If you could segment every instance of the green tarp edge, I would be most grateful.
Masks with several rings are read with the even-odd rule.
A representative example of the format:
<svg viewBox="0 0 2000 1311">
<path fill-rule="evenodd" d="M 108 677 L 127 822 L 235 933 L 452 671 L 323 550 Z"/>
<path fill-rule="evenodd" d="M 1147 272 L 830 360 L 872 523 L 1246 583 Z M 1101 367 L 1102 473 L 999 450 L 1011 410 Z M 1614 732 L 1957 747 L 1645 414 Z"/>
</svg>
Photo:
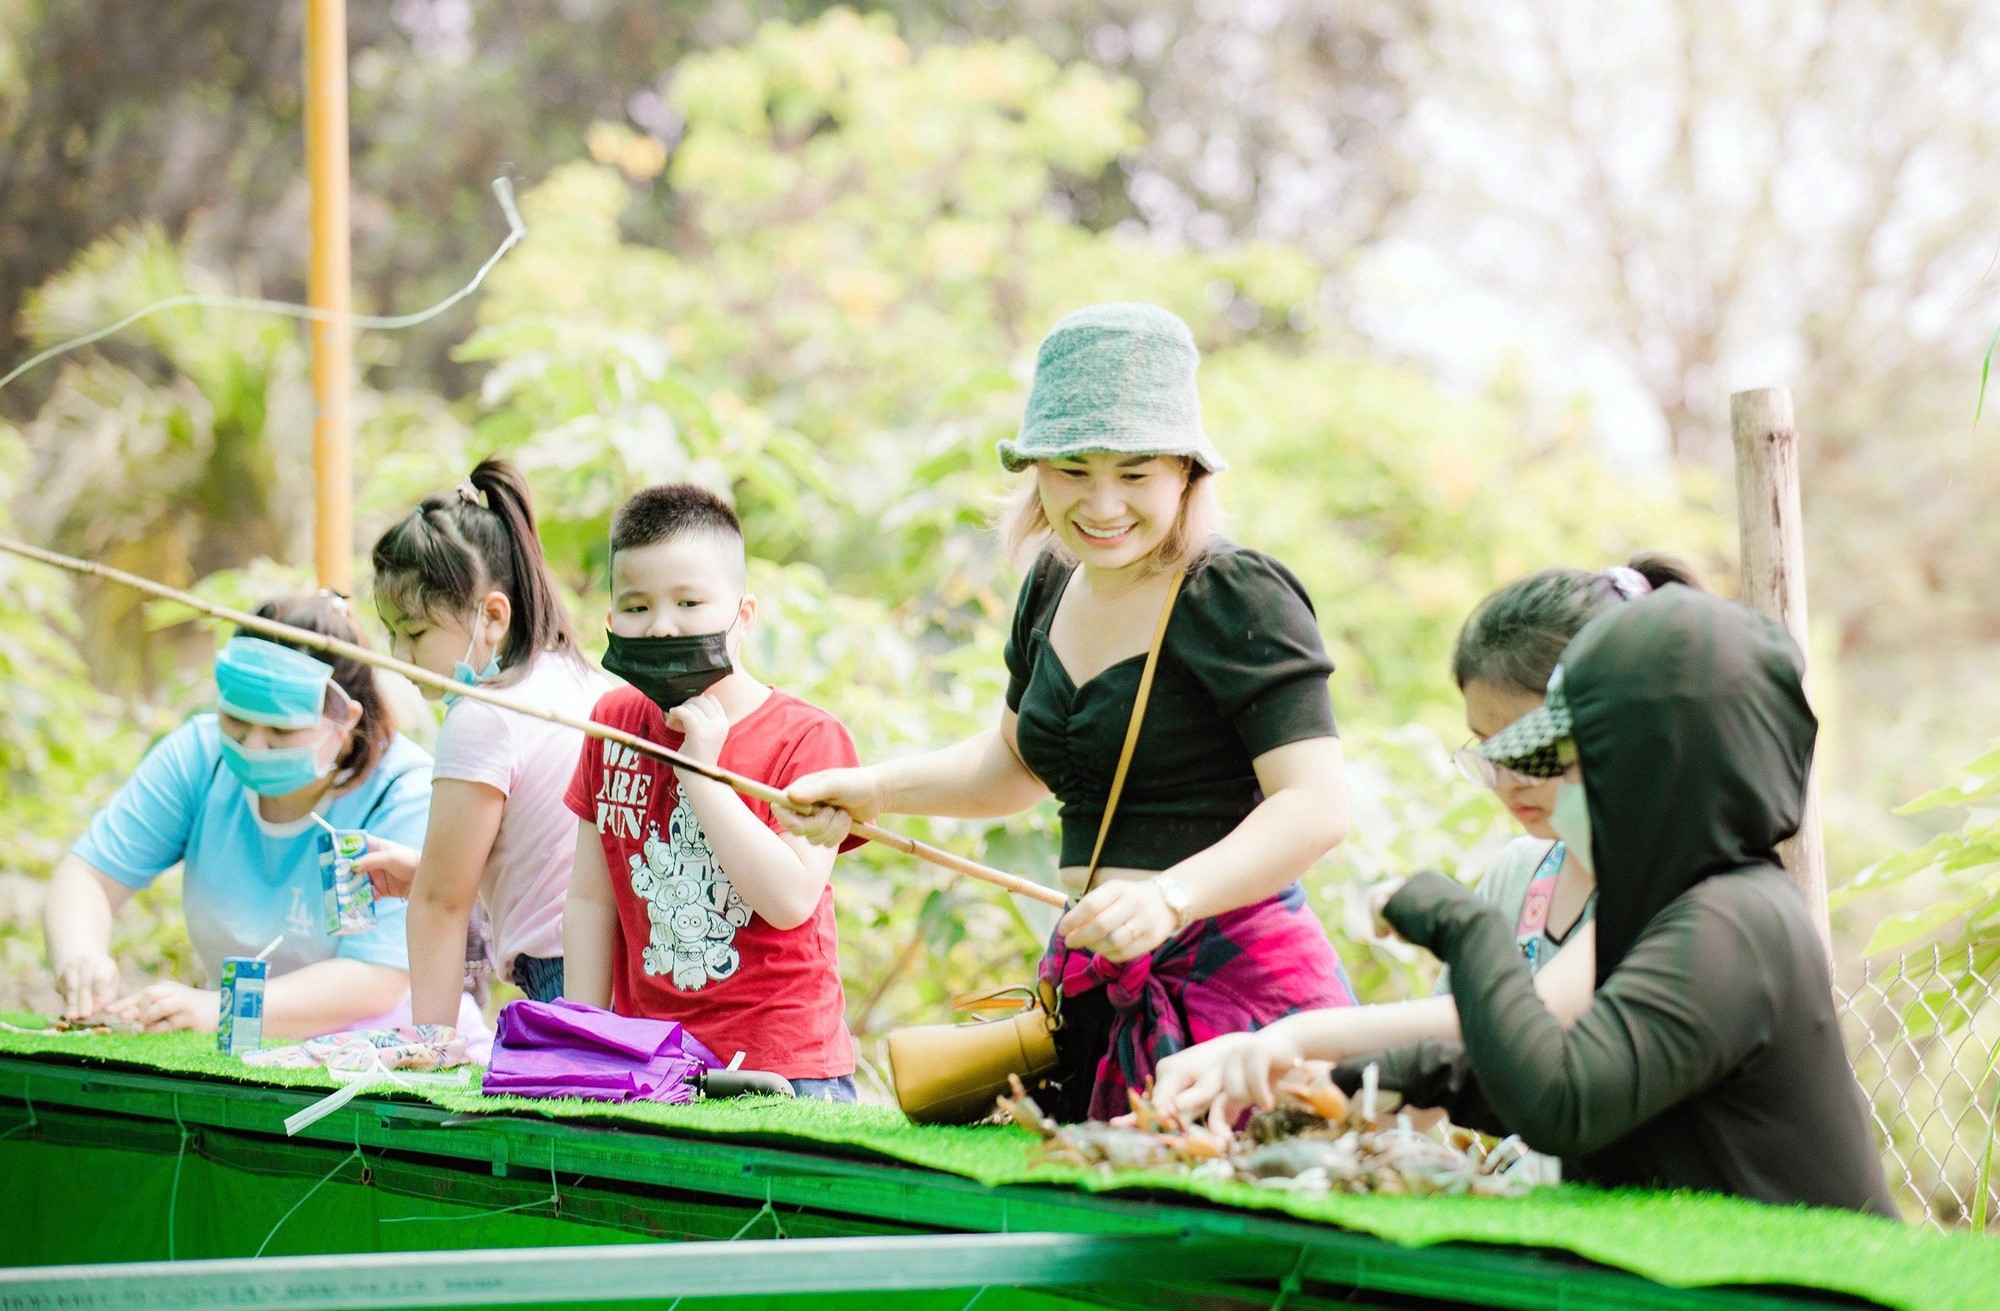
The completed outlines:
<svg viewBox="0 0 2000 1311">
<path fill-rule="evenodd" d="M 102 1145 L 85 1136 L 105 1131 L 103 1116 L 43 1111 L 35 1136 L 0 1141 L 0 1175 L 11 1185 L 0 1192 L 0 1264 L 23 1267 L 38 1252 L 75 1263 L 163 1261 L 188 1262 L 264 1255 L 264 1259 L 339 1253 L 427 1253 L 468 1249 L 466 1263 L 478 1263 L 482 1249 L 572 1248 L 634 1243 L 893 1236 L 904 1228 L 803 1214 L 779 1218 L 750 1204 L 711 1205 L 574 1187 L 554 1193 L 548 1181 L 484 1179 L 374 1156 L 363 1161 L 322 1143 L 254 1142 L 208 1133 L 196 1151 L 176 1152 L 172 1123 L 145 1144 Z M 1076 1311 L 1088 1305 L 1050 1293 L 995 1288 L 979 1300 L 993 1311 Z M 877 1311 L 884 1299 L 850 1293 L 787 1297 L 787 1304 L 815 1311 Z M 966 1295 L 939 1292 L 899 1296 L 895 1311 L 959 1311 Z M 31 1268 L 0 1281 L 0 1307 L 35 1298 Z M 680 1311 L 736 1311 L 741 1302 L 689 1297 Z M 604 1311 L 659 1311 L 657 1301 L 597 1303 Z M 115 1192 L 75 1187 L 88 1179 L 117 1179 Z M 186 1304 L 187 1292 L 161 1289 L 162 1304 Z M 49 1290 L 67 1305 L 76 1300 L 64 1290 Z"/>
<path fill-rule="evenodd" d="M 1239 1185 L 1160 1174 L 1106 1176 L 1038 1162 L 1031 1137 L 1007 1128 L 954 1129 L 911 1125 L 893 1110 L 795 1101 L 723 1102 L 677 1107 L 490 1099 L 468 1091 L 423 1089 L 421 1100 L 468 1115 L 502 1112 L 735 1141 L 750 1141 L 877 1156 L 947 1172 L 990 1185 L 1033 1183 L 1103 1191 L 1181 1192 L 1231 1207 L 1275 1212 L 1375 1235 L 1406 1246 L 1466 1242 L 1560 1249 L 1673 1286 L 1786 1285 L 1848 1293 L 1896 1307 L 1984 1308 L 2000 1281 L 2000 1247 L 1966 1235 L 1947 1235 L 1843 1213 L 1767 1207 L 1726 1198 L 1563 1187 L 1516 1201 L 1467 1198 L 1301 1197 Z M 323 1072 L 257 1070 L 215 1053 L 206 1035 L 46 1036 L 0 1031 L 0 1050 L 82 1065 L 100 1063 L 251 1084 L 327 1089 L 335 1085 Z M 38 1023 L 33 1017 L 6 1017 L 26 1028 Z"/>
<path fill-rule="evenodd" d="M 174 1160 L 175 1169 L 204 1161 L 292 1178 L 292 1197 L 307 1200 L 323 1175 L 335 1187 L 366 1162 L 371 1185 L 406 1195 L 469 1199 L 485 1212 L 560 1209 L 569 1218 L 581 1180 L 625 1194 L 627 1223 L 653 1238 L 702 1237 L 666 1227 L 734 1202 L 741 1235 L 783 1223 L 789 1232 L 852 1233 L 874 1221 L 933 1234 L 948 1252 L 966 1236 L 1034 1232 L 1127 1237 L 1205 1238 L 1264 1253 L 1312 1284 L 1531 1311 L 1785 1311 L 1797 1304 L 1742 1290 L 1668 1288 L 1628 1273 L 1514 1249 L 1460 1245 L 1409 1249 L 1341 1229 L 1232 1210 L 1096 1196 L 1061 1188 L 989 1187 L 940 1172 L 699 1138 L 625 1133 L 509 1116 L 457 1117 L 429 1105 L 364 1101 L 337 1109 L 295 1138 L 279 1137 L 282 1118 L 307 1101 L 306 1095 L 130 1071 L 88 1070 L 0 1057 L 0 1161 L 12 1140 L 93 1146 L 109 1142 Z M 1092 1287 L 1088 1301 L 1142 1311 L 1203 1297 L 1203 1277 L 1174 1269 L 1128 1293 Z M 171 1250 L 170 1232 L 154 1218 L 132 1231 L 131 1256 Z M 73 1228 L 59 1228 L 37 1262 L 107 1254 L 79 1249 Z M 81 1180 L 92 1195 L 123 1184 L 81 1157 L 64 1181 Z M 0 1275 L 0 1308 L 12 1307 L 10 1292 L 29 1270 Z M 281 1216 L 269 1232 L 298 1235 L 291 1216 Z M 254 1233 L 239 1240 L 244 1252 L 264 1245 Z M 338 1245 L 315 1230 L 309 1244 Z M 70 1285 L 50 1289 L 60 1304 Z M 453 1246 L 445 1232 L 434 1245 Z"/>
</svg>

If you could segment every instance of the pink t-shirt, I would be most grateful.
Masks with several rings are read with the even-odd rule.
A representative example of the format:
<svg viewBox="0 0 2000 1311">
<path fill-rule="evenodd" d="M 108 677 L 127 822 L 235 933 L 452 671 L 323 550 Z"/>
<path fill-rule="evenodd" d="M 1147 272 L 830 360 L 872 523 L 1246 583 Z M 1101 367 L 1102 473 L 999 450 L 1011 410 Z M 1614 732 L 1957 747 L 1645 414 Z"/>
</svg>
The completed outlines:
<svg viewBox="0 0 2000 1311">
<path fill-rule="evenodd" d="M 508 796 L 501 822 L 478 892 L 492 925 L 499 973 L 511 980 L 515 955 L 551 958 L 562 956 L 562 914 L 576 848 L 577 822 L 563 798 L 584 743 L 581 732 L 464 698 L 449 707 L 437 740 L 432 779 L 487 783 Z M 494 687 L 525 704 L 587 720 L 596 701 L 612 684 L 583 662 L 544 652 L 518 681 Z"/>
</svg>

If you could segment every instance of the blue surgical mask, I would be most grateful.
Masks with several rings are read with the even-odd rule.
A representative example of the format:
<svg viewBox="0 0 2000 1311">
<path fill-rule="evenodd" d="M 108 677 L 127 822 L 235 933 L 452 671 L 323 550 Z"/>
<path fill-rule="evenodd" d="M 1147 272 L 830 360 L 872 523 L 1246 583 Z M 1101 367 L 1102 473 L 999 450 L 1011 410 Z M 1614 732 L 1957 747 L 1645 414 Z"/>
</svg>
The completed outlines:
<svg viewBox="0 0 2000 1311">
<path fill-rule="evenodd" d="M 491 656 L 483 669 L 475 671 L 470 661 L 477 642 L 477 635 L 470 636 L 464 656 L 454 664 L 452 675 L 453 681 L 469 686 L 477 686 L 499 674 L 500 668 L 496 652 Z M 445 693 L 442 699 L 447 708 L 459 698 L 457 693 Z"/>
<path fill-rule="evenodd" d="M 327 753 L 323 744 L 303 747 L 254 750 L 248 749 L 225 733 L 220 737 L 224 763 L 245 787 L 260 796 L 270 797 L 286 795 L 308 787 L 324 778 L 332 769 L 333 760 L 321 760 Z"/>
<path fill-rule="evenodd" d="M 1568 851 L 1587 872 L 1595 875 L 1591 822 L 1586 790 L 1582 784 L 1565 781 L 1558 784 L 1556 799 L 1549 816 L 1550 827 L 1564 843 Z"/>
</svg>

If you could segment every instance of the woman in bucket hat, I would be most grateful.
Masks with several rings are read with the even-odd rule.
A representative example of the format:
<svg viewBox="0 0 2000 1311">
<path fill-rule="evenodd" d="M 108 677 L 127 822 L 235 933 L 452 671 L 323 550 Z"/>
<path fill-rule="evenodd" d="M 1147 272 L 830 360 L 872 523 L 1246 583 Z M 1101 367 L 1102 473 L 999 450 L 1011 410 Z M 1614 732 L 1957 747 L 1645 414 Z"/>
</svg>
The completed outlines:
<svg viewBox="0 0 2000 1311">
<path fill-rule="evenodd" d="M 1010 679 L 1000 726 L 945 749 L 906 759 L 805 777 L 788 790 L 794 803 L 823 810 L 789 821 L 818 841 L 839 841 L 851 820 L 891 812 L 985 818 L 1019 812 L 1054 794 L 1061 806 L 1062 879 L 1076 901 L 1057 926 L 1040 972 L 1064 997 L 1054 1109 L 1062 1119 L 1108 1118 L 1127 1109 L 1127 1088 L 1143 1088 L 1160 1058 L 1214 1036 L 1263 1026 L 1295 1010 L 1353 1004 L 1351 988 L 1297 878 L 1346 836 L 1347 808 L 1341 753 L 1326 682 L 1332 671 L 1303 585 L 1279 562 L 1218 535 L 1212 477 L 1226 467 L 1202 427 L 1194 379 L 1199 354 L 1183 321 L 1150 304 L 1107 304 L 1070 314 L 1042 342 L 1021 432 L 998 447 L 1007 469 L 1032 471 L 1005 516 L 1006 538 L 1019 555 L 1034 551 L 1005 650 Z M 1163 632 L 1151 694 L 1112 823 L 1102 824 L 1155 631 Z"/>
</svg>

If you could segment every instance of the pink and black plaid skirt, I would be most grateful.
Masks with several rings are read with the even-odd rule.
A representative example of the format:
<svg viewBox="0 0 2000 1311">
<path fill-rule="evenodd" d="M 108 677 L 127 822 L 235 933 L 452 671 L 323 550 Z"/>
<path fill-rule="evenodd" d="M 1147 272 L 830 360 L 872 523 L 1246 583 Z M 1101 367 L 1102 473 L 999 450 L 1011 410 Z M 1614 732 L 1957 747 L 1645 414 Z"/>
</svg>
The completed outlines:
<svg viewBox="0 0 2000 1311">
<path fill-rule="evenodd" d="M 1352 988 L 1325 930 L 1309 909 L 1304 889 L 1296 882 L 1270 899 L 1193 923 L 1148 955 L 1121 965 L 1092 953 L 1067 950 L 1054 938 L 1040 965 L 1039 977 L 1058 986 L 1066 1000 L 1103 988 L 1112 1011 L 1108 1048 L 1099 1059 L 1089 1102 L 1090 1119 L 1107 1120 L 1129 1109 L 1127 1088 L 1146 1088 L 1160 1059 L 1224 1034 L 1258 1029 L 1295 1012 L 1356 1004 Z"/>
</svg>

